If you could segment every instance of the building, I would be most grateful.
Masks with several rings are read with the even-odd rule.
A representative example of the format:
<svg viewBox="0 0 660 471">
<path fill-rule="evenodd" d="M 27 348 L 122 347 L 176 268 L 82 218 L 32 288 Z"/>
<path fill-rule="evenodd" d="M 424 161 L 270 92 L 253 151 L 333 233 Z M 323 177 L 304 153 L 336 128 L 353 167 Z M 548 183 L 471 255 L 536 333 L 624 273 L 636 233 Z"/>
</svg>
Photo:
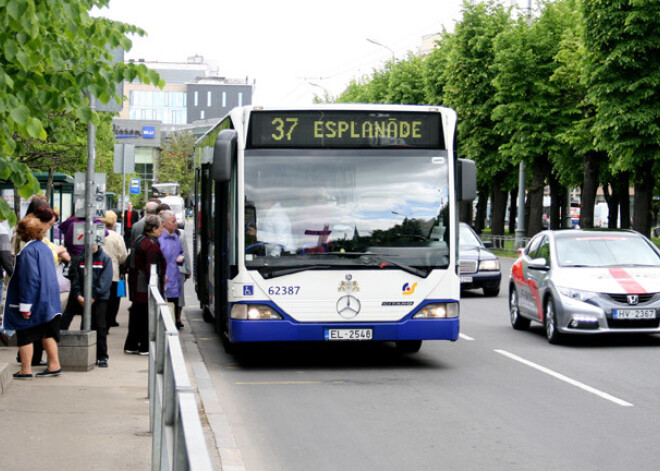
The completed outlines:
<svg viewBox="0 0 660 471">
<path fill-rule="evenodd" d="M 155 165 L 162 142 L 166 141 L 171 133 L 187 129 L 197 135 L 202 134 L 235 107 L 251 104 L 254 86 L 247 79 L 229 79 L 218 75 L 209 64 L 204 63 L 203 57 L 196 55 L 182 63 L 168 62 L 153 62 L 142 60 L 135 61 L 157 71 L 165 83 L 164 88 L 133 82 L 125 82 L 123 93 L 126 98 L 118 118 L 114 120 L 113 127 L 116 143 L 135 144 L 135 169 L 142 183 L 141 187 L 146 197 L 156 172 Z"/>
</svg>

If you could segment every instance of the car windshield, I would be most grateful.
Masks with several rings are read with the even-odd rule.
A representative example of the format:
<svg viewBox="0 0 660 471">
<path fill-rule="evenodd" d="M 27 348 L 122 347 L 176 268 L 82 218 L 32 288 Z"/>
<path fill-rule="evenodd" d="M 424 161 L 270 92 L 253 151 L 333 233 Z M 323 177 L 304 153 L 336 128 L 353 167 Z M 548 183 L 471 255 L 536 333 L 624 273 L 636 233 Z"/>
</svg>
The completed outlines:
<svg viewBox="0 0 660 471">
<path fill-rule="evenodd" d="M 578 266 L 593 267 L 634 265 L 653 266 L 660 266 L 660 258 L 657 253 L 642 237 L 623 235 L 603 235 L 583 235 L 576 237 L 557 238 L 556 244 L 558 263 L 562 266 Z"/>
<path fill-rule="evenodd" d="M 446 151 L 407 150 L 354 151 L 347 155 L 346 151 L 245 151 L 245 227 L 246 266 L 251 267 L 285 267 L 290 271 L 293 267 L 374 265 L 421 267 L 427 269 L 447 266 L 449 262 L 449 184 Z M 377 253 L 381 258 L 369 256 Z"/>
<path fill-rule="evenodd" d="M 481 243 L 476 234 L 467 226 L 461 223 L 460 228 L 460 247 L 477 246 L 481 246 Z"/>
</svg>

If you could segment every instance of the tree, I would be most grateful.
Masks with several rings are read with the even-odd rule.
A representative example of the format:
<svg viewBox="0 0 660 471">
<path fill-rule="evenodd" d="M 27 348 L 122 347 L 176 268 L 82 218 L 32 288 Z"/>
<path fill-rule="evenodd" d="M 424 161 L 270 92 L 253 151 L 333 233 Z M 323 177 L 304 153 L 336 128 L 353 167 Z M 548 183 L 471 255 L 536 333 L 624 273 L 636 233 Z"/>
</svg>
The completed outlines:
<svg viewBox="0 0 660 471">
<path fill-rule="evenodd" d="M 164 143 L 159 154 L 158 165 L 156 174 L 159 182 L 175 182 L 179 183 L 182 195 L 192 195 L 194 179 L 194 149 L 195 137 L 190 131 L 183 131 L 170 134 L 168 139 Z"/>
<path fill-rule="evenodd" d="M 598 148 L 608 153 L 612 159 L 611 165 L 614 171 L 631 171 L 634 176 L 635 198 L 634 203 L 633 228 L 649 236 L 652 213 L 652 198 L 660 152 L 660 114 L 658 106 L 660 83 L 660 63 L 656 60 L 660 53 L 660 9 L 656 0 L 583 0 L 582 5 L 585 24 L 584 39 L 587 57 L 587 69 L 588 99 L 596 108 L 592 129 Z"/>
<path fill-rule="evenodd" d="M 510 11 L 495 2 L 464 1 L 462 21 L 457 24 L 443 68 L 435 73 L 448 77 L 444 82 L 444 104 L 455 109 L 458 115 L 457 138 L 460 156 L 475 161 L 478 169 L 478 215 L 476 227 L 479 232 L 483 225 L 482 215 L 486 213 L 486 203 L 492 194 L 492 227 L 494 235 L 503 235 L 508 189 L 515 184 L 509 176 L 514 174 L 514 169 L 509 159 L 503 159 L 499 152 L 499 148 L 504 142 L 503 138 L 494 131 L 494 123 L 491 116 L 497 103 L 495 100 L 496 92 L 493 82 L 495 75 L 493 65 L 495 57 L 494 40 L 501 32 L 511 27 Z"/>
<path fill-rule="evenodd" d="M 53 117 L 68 113 L 84 124 L 92 121 L 98 124 L 98 116 L 90 107 L 87 92 L 106 104 L 111 99 L 121 99 L 116 94 L 115 84 L 122 81 L 132 81 L 136 78 L 143 82 L 162 85 L 157 73 L 148 69 L 142 64 L 113 64 L 110 48 L 130 49 L 131 43 L 128 34 L 145 34 L 140 28 L 103 18 L 93 18 L 88 14 L 92 7 L 106 7 L 110 0 L 47 0 L 36 2 L 29 0 L 0 0 L 2 11 L 0 18 L 0 119 L 0 178 L 13 181 L 24 198 L 40 189 L 28 166 L 17 161 L 13 156 L 26 154 L 25 145 L 31 139 L 38 139 L 45 142 L 48 138 L 47 121 Z M 0 216 L 15 221 L 15 216 L 4 200 L 0 200 Z"/>
<path fill-rule="evenodd" d="M 409 54 L 406 60 L 399 61 L 393 64 L 389 80 L 388 91 L 386 101 L 390 103 L 405 104 L 425 104 L 423 68 L 423 59 L 419 56 Z"/>
</svg>

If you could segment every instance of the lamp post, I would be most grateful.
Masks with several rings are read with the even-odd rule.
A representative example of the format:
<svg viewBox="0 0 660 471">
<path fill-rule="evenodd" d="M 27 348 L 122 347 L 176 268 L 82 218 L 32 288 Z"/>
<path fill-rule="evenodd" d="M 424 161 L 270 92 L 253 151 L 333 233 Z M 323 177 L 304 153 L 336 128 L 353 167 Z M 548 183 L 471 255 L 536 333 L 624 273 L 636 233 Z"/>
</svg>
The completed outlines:
<svg viewBox="0 0 660 471">
<path fill-rule="evenodd" d="M 392 62 L 396 61 L 395 60 L 395 54 L 393 50 L 389 47 L 375 40 L 368 38 L 366 38 L 367 41 L 373 44 L 381 47 L 386 49 L 391 52 L 392 58 Z"/>
<path fill-rule="evenodd" d="M 515 244 L 517 248 L 522 247 L 526 233 L 525 228 L 525 189 L 526 171 L 524 162 L 522 159 L 519 165 L 518 201 L 517 206 L 517 216 L 515 234 Z M 528 27 L 531 26 L 531 22 L 532 0 L 528 0 L 528 12 L 527 19 Z"/>
</svg>

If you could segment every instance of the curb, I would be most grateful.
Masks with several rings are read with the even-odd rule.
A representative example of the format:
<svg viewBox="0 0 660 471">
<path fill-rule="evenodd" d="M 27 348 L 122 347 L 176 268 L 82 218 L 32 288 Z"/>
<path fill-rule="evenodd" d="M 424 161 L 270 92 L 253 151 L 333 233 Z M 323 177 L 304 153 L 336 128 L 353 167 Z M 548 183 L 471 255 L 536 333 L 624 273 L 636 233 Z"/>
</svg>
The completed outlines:
<svg viewBox="0 0 660 471">
<path fill-rule="evenodd" d="M 196 338 L 189 329 L 188 335 L 180 336 L 184 343 L 187 354 L 186 359 L 190 363 L 195 380 L 197 390 L 203 409 L 199 412 L 205 415 L 215 439 L 216 448 L 221 460 L 223 471 L 246 471 L 240 450 L 235 442 L 233 432 L 223 411 L 216 391 L 212 383 L 210 375 L 197 346 Z M 186 315 L 186 311 L 194 309 L 184 307 L 184 315 L 189 326 L 191 321 Z"/>
</svg>

